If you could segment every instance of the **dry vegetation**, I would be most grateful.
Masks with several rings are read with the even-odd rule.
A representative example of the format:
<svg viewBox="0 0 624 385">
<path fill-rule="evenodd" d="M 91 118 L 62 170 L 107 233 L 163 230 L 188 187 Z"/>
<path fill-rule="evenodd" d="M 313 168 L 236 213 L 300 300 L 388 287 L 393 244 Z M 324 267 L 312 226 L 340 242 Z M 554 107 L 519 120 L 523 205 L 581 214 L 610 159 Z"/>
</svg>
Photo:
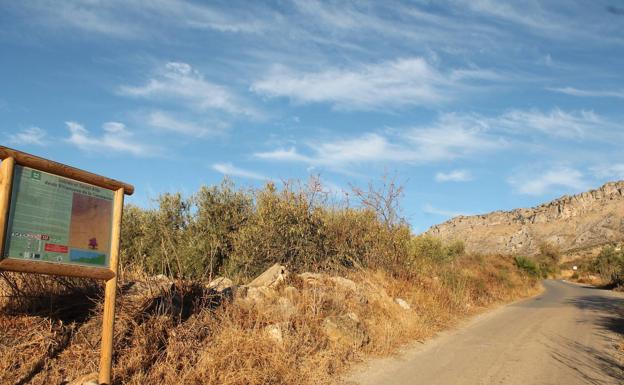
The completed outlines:
<svg viewBox="0 0 624 385">
<path fill-rule="evenodd" d="M 254 193 L 235 189 L 230 183 L 204 188 L 187 200 L 178 195 L 162 195 L 157 209 L 126 208 L 123 238 L 123 273 L 118 305 L 115 340 L 114 384 L 335 384 L 348 364 L 369 355 L 386 355 L 408 341 L 423 339 L 488 306 L 530 294 L 535 291 L 535 279 L 517 267 L 513 260 L 498 256 L 465 255 L 461 244 L 444 245 L 435 239 L 414 236 L 397 214 L 396 200 L 401 192 L 391 180 L 378 187 L 354 193 L 363 203 L 354 208 L 346 202 L 333 203 L 316 181 L 300 188 L 290 184 L 279 190 L 271 185 Z M 102 285 L 88 281 L 13 274 L 0 275 L 0 357 L 0 384 L 60 384 L 98 369 Z M 242 285 L 275 262 L 286 265 L 291 272 L 285 282 L 265 293 L 261 300 L 249 301 L 243 295 L 218 296 L 204 285 L 217 275 L 227 275 Z M 163 273 L 173 281 L 148 277 Z M 411 308 L 397 304 L 397 297 L 403 299 Z"/>
</svg>

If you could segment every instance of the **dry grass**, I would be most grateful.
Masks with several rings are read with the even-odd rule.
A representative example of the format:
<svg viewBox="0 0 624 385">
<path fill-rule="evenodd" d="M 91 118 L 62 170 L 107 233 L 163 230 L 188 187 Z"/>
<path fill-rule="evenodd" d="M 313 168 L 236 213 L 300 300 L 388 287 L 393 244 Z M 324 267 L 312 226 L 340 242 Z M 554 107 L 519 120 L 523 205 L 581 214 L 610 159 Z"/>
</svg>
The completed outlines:
<svg viewBox="0 0 624 385">
<path fill-rule="evenodd" d="M 465 317 L 489 306 L 531 294 L 535 288 L 535 282 L 520 273 L 511 261 L 502 257 L 463 256 L 448 264 L 423 266 L 421 274 L 401 278 L 382 270 L 351 270 L 346 277 L 356 283 L 355 289 L 325 275 L 312 284 L 293 274 L 287 284 L 295 289 L 283 287 L 260 302 L 238 300 L 216 308 L 197 283 L 177 282 L 175 291 L 162 295 L 132 296 L 128 289 L 119 296 L 115 339 L 114 384 L 330 384 L 338 382 L 340 376 L 350 364 L 367 356 L 389 354 L 408 341 L 425 339 Z M 87 286 L 96 301 L 75 302 L 74 313 L 87 313 L 89 317 L 67 317 L 73 310 L 48 305 L 47 311 L 31 306 L 27 313 L 15 310 L 24 308 L 25 293 L 22 288 L 19 297 L 7 296 L 15 291 L 7 283 L 23 288 L 30 281 L 19 281 L 24 277 L 13 273 L 10 280 L 3 282 L 0 316 L 0 356 L 11 358 L 0 361 L 0 384 L 59 384 L 97 370 L 101 313 L 97 288 Z M 342 319 L 350 316 L 362 338 L 331 339 L 323 328 L 326 319 Z M 71 286 L 53 279 L 44 279 L 35 286 L 46 283 L 47 300 L 38 302 L 60 305 L 59 298 L 76 291 L 79 285 Z M 394 302 L 394 298 L 402 298 L 412 306 L 406 311 Z M 272 328 L 281 330 L 281 343 L 268 331 Z"/>
</svg>

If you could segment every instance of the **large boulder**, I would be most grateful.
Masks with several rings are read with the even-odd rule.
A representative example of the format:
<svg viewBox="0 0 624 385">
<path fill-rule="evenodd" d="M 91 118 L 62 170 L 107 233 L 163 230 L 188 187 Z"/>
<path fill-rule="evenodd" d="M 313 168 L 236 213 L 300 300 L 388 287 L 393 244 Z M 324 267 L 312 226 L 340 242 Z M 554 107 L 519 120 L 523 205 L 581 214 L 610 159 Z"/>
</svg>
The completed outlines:
<svg viewBox="0 0 624 385">
<path fill-rule="evenodd" d="M 330 316 L 324 319 L 322 325 L 322 330 L 330 341 L 337 343 L 341 343 L 355 348 L 359 348 L 367 344 L 370 339 L 368 334 L 362 325 L 356 314 L 352 313 L 335 316 Z"/>
<path fill-rule="evenodd" d="M 269 287 L 263 286 L 258 287 L 245 287 L 244 294 L 240 297 L 250 302 L 255 303 L 259 303 L 276 298 L 278 296 L 278 292 L 274 289 Z"/>
<path fill-rule="evenodd" d="M 288 273 L 285 267 L 279 264 L 275 264 L 260 275 L 247 285 L 249 287 L 264 287 L 275 288 L 284 283 L 287 277 Z"/>
<path fill-rule="evenodd" d="M 212 290 L 217 293 L 223 293 L 228 291 L 232 291 L 235 285 L 234 285 L 232 280 L 228 278 L 224 277 L 217 277 L 205 286 L 210 290 Z"/>
</svg>

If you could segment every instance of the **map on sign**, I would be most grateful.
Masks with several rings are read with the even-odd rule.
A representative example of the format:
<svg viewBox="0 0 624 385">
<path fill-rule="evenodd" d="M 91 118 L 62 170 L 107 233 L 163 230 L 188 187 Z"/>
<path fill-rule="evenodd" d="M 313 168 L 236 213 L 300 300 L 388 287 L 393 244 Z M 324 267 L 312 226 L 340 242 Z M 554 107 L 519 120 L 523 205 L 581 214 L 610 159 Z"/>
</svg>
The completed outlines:
<svg viewBox="0 0 624 385">
<path fill-rule="evenodd" d="M 114 191 L 21 166 L 16 164 L 7 230 L 6 245 L 3 257 L 18 259 L 104 267 L 108 267 L 111 241 Z"/>
</svg>

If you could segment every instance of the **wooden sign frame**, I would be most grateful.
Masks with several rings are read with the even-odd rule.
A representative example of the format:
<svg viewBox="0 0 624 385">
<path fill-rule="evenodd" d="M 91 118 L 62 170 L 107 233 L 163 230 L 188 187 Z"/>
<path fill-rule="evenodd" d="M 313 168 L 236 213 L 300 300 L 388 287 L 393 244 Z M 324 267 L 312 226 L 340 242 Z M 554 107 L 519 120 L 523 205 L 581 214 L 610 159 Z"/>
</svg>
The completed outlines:
<svg viewBox="0 0 624 385">
<path fill-rule="evenodd" d="M 98 381 L 101 384 L 111 384 L 112 355 L 115 309 L 119 260 L 119 249 L 124 199 L 124 195 L 131 195 L 134 191 L 134 186 L 125 183 L 9 148 L 0 146 L 0 216 L 0 270 L 99 279 L 106 281 L 105 290 L 100 365 Z M 13 184 L 15 165 L 27 167 L 40 171 L 114 191 L 111 241 L 108 267 L 97 267 L 83 266 L 41 261 L 34 261 L 4 258 L 4 252 Z"/>
</svg>

